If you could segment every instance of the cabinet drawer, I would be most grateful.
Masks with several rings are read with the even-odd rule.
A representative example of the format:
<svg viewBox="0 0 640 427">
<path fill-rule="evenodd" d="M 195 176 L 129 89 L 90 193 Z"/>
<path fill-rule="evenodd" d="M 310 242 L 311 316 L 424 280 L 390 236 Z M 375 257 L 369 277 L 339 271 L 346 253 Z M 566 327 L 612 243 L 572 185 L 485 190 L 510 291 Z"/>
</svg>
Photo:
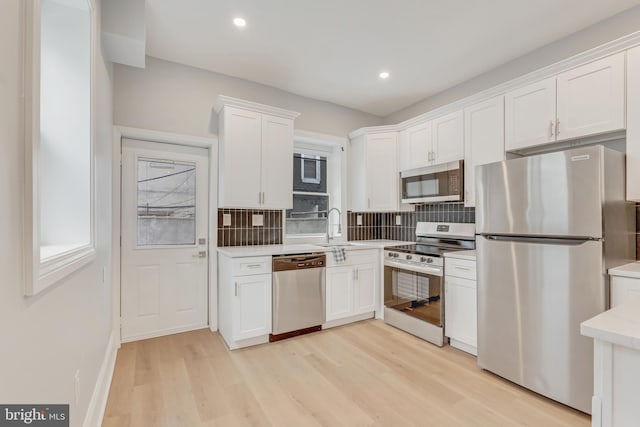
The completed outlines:
<svg viewBox="0 0 640 427">
<path fill-rule="evenodd" d="M 232 276 L 244 276 L 271 273 L 272 269 L 272 256 L 267 256 L 263 257 L 237 258 L 233 259 L 233 269 Z"/>
<path fill-rule="evenodd" d="M 370 250 L 346 250 L 346 260 L 340 264 L 336 262 L 332 251 L 326 251 L 326 266 L 329 267 L 344 266 L 374 263 L 378 264 L 379 260 L 379 251 L 376 249 L 372 249 Z"/>
<path fill-rule="evenodd" d="M 453 258 L 446 258 L 445 263 L 445 275 L 448 276 L 455 277 L 472 280 L 476 280 L 476 261 L 465 260 Z"/>
</svg>

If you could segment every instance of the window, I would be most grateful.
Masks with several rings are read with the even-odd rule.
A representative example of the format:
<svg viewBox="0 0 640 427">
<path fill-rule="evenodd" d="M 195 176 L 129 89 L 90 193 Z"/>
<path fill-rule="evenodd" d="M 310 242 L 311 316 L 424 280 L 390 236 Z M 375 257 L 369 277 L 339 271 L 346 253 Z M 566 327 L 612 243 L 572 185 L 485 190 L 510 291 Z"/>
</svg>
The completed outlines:
<svg viewBox="0 0 640 427">
<path fill-rule="evenodd" d="M 286 210 L 286 231 L 287 235 L 314 234 L 321 234 L 326 233 L 327 214 L 329 207 L 329 198 L 327 180 L 327 157 L 299 152 L 295 152 L 293 156 L 294 175 L 293 180 L 293 209 Z"/>
<path fill-rule="evenodd" d="M 328 141 L 323 138 L 334 138 L 325 136 L 308 133 L 304 136 L 297 134 L 294 141 L 293 168 L 293 208 L 285 211 L 285 241 L 293 239 L 299 240 L 307 237 L 309 241 L 325 237 L 327 230 L 327 221 L 329 221 L 329 231 L 332 236 L 338 237 L 338 225 L 342 218 L 334 209 L 328 220 L 327 213 L 333 208 L 341 209 L 342 203 L 342 197 L 345 193 L 342 188 L 343 182 L 341 178 L 343 165 L 342 160 L 342 146 L 345 142 L 336 138 Z"/>
<path fill-rule="evenodd" d="M 93 183 L 92 104 L 92 77 L 93 11 L 89 0 L 28 0 L 27 9 L 29 16 L 27 76 L 33 76 L 25 81 L 27 100 L 26 130 L 28 163 L 26 177 L 28 197 L 26 212 L 32 220 L 32 228 L 27 231 L 26 241 L 34 244 L 25 252 L 31 265 L 26 294 L 32 295 L 51 285 L 94 257 Z"/>
<path fill-rule="evenodd" d="M 148 159 L 138 159 L 137 201 L 137 246 L 178 245 L 196 245 L 196 163 L 181 163 L 168 161 Z"/>
</svg>

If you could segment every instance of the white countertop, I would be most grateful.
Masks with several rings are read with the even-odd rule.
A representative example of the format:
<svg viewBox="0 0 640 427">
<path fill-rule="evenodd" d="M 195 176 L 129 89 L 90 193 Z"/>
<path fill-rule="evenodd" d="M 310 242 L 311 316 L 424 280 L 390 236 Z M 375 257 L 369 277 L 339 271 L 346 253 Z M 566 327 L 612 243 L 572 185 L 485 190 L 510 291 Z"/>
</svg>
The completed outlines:
<svg viewBox="0 0 640 427">
<path fill-rule="evenodd" d="M 283 245 L 242 246 L 224 247 L 218 247 L 217 252 L 233 258 L 243 257 L 266 256 L 315 252 L 330 252 L 333 248 L 321 246 L 314 244 L 287 244 Z M 388 240 L 370 240 L 366 241 L 335 242 L 336 246 L 342 243 L 350 243 L 350 245 L 341 246 L 346 250 L 380 249 L 389 246 L 413 243 L 411 242 Z"/>
<path fill-rule="evenodd" d="M 640 298 L 636 298 L 626 302 L 582 323 L 580 329 L 582 335 L 630 348 L 636 350 L 640 350 Z"/>
<path fill-rule="evenodd" d="M 634 262 L 632 263 L 626 264 L 618 267 L 612 268 L 608 270 L 609 275 L 614 276 L 633 278 L 637 278 L 640 279 L 640 262 Z"/>
<path fill-rule="evenodd" d="M 415 242 L 411 241 L 386 240 L 363 240 L 361 241 L 351 241 L 349 242 L 359 245 L 369 245 L 374 246 L 379 248 L 383 248 L 389 246 L 394 246 L 411 244 L 415 244 Z"/>
<path fill-rule="evenodd" d="M 476 250 L 465 250 L 463 251 L 446 252 L 443 256 L 450 258 L 462 259 L 467 260 L 476 261 Z"/>
</svg>

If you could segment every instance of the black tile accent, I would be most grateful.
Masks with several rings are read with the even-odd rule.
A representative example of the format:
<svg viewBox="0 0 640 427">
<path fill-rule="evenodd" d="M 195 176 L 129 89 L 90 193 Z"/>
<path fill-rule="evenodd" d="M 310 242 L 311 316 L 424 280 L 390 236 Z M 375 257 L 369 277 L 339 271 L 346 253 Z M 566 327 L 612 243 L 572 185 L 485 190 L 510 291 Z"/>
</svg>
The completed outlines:
<svg viewBox="0 0 640 427">
<path fill-rule="evenodd" d="M 416 210 L 412 212 L 361 213 L 349 211 L 347 217 L 347 234 L 348 240 L 361 240 L 382 239 L 415 241 L 415 231 L 417 222 L 436 222 L 475 223 L 475 207 L 465 207 L 463 202 L 446 203 L 416 205 Z M 357 226 L 357 215 L 362 215 L 363 225 Z M 396 225 L 396 215 L 401 216 L 401 225 Z"/>
</svg>

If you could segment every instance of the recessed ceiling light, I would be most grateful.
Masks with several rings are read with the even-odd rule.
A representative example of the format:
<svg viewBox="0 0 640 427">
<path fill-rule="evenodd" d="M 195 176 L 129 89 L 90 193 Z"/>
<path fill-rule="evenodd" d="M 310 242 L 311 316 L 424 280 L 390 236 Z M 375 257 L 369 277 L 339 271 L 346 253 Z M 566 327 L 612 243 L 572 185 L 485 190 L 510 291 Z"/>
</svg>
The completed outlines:
<svg viewBox="0 0 640 427">
<path fill-rule="evenodd" d="M 246 26 L 246 20 L 240 17 L 236 17 L 233 21 L 234 25 L 241 28 Z"/>
<path fill-rule="evenodd" d="M 379 74 L 379 78 L 384 79 L 385 79 L 389 78 L 390 74 L 389 72 L 383 71 L 385 72 L 380 72 Z"/>
</svg>

